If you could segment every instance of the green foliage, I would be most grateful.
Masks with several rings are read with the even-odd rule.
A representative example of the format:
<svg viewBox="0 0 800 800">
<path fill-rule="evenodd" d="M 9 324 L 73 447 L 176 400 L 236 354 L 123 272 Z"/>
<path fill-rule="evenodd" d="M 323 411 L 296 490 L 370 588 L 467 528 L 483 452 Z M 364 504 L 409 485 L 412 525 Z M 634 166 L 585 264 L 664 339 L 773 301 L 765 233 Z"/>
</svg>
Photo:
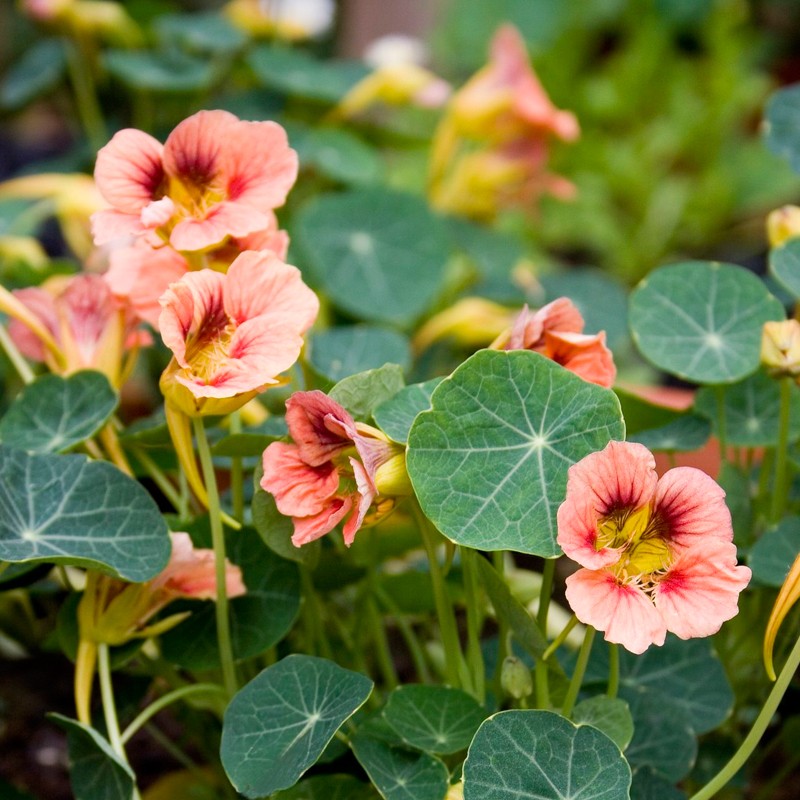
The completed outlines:
<svg viewBox="0 0 800 800">
<path fill-rule="evenodd" d="M 756 543 L 750 552 L 748 561 L 753 573 L 753 579 L 764 585 L 778 588 L 783 584 L 792 565 L 800 552 L 800 517 L 792 516 L 785 518 L 773 529 L 766 532 Z"/>
<path fill-rule="evenodd" d="M 621 751 L 625 751 L 630 743 L 634 733 L 634 724 L 630 709 L 625 701 L 618 698 L 611 698 L 605 695 L 599 695 L 584 700 L 576 705 L 572 715 L 572 721 L 579 725 L 586 724 L 596 728 L 605 734 L 617 744 Z"/>
<path fill-rule="evenodd" d="M 5 74 L 0 82 L 0 109 L 9 110 L 21 108 L 43 94 L 54 88 L 63 78 L 66 68 L 67 59 L 65 46 L 60 40 L 46 39 L 38 42 L 25 52 Z"/>
<path fill-rule="evenodd" d="M 383 401 L 374 410 L 374 416 L 376 423 L 387 436 L 398 442 L 403 444 L 407 443 L 409 433 L 416 416 L 421 412 L 430 408 L 430 397 L 443 378 L 435 378 L 423 383 L 415 384 L 404 387 L 390 398 Z"/>
<path fill-rule="evenodd" d="M 375 408 L 396 395 L 405 385 L 402 369 L 398 364 L 385 364 L 380 367 L 343 378 L 329 391 L 329 396 L 341 405 L 356 419 L 365 420 L 371 418 Z"/>
</svg>

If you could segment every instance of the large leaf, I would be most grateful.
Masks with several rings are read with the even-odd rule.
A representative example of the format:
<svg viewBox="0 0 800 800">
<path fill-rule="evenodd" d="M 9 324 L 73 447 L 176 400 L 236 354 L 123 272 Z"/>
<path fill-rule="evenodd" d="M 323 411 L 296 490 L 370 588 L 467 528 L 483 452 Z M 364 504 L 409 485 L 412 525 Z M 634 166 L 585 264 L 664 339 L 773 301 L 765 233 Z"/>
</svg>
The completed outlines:
<svg viewBox="0 0 800 800">
<path fill-rule="evenodd" d="M 209 89 L 217 77 L 219 66 L 215 61 L 192 56 L 180 51 L 173 49 L 163 53 L 143 51 L 117 50 L 109 50 L 104 55 L 105 65 L 111 74 L 131 89 L 170 93 L 175 92 L 179 93 Z"/>
<path fill-rule="evenodd" d="M 296 224 L 297 240 L 302 242 L 302 251 L 306 257 L 309 276 L 340 309 L 360 319 L 409 325 L 429 307 L 443 286 L 445 265 L 451 251 L 442 221 L 430 211 L 424 200 L 415 196 L 379 189 L 364 189 L 343 194 L 322 195 L 301 210 Z"/>
<path fill-rule="evenodd" d="M 686 794 L 679 789 L 671 782 L 660 776 L 648 767 L 640 767 L 634 770 L 631 791 L 631 800 L 686 800 Z"/>
<path fill-rule="evenodd" d="M 384 710 L 384 717 L 393 730 L 408 744 L 418 749 L 437 754 L 451 754 L 466 748 L 486 715 L 481 705 L 471 696 L 458 689 L 444 686 L 407 685 L 398 687 L 390 695 Z"/>
<path fill-rule="evenodd" d="M 346 377 L 337 383 L 329 392 L 330 397 L 345 408 L 355 419 L 368 420 L 377 406 L 395 396 L 405 385 L 402 369 L 398 364 L 385 364 L 381 367 Z"/>
<path fill-rule="evenodd" d="M 760 371 L 741 382 L 725 387 L 723 405 L 727 440 L 729 444 L 743 447 L 774 446 L 778 443 L 780 421 L 780 387 L 779 382 Z M 705 387 L 698 391 L 694 405 L 695 411 L 711 420 L 715 432 L 719 424 L 717 392 L 713 389 Z M 789 442 L 800 438 L 800 390 L 792 384 L 789 429 Z"/>
<path fill-rule="evenodd" d="M 494 715 L 484 722 L 472 742 L 464 766 L 464 800 L 621 800 L 627 798 L 631 780 L 631 770 L 616 744 L 604 734 L 589 725 L 576 726 L 558 714 L 546 711 L 506 711 Z"/>
<path fill-rule="evenodd" d="M 335 774 L 314 776 L 303 780 L 293 787 L 274 795 L 273 800 L 375 800 L 378 796 L 372 786 L 350 775 Z"/>
<path fill-rule="evenodd" d="M 736 382 L 758 369 L 763 323 L 785 318 L 783 306 L 771 295 L 758 277 L 742 267 L 716 262 L 691 261 L 658 268 L 639 284 L 630 297 L 629 319 L 635 343 L 645 357 L 659 368 L 690 381 L 713 384 Z"/>
<path fill-rule="evenodd" d="M 48 716 L 67 732 L 67 738 L 70 763 L 70 779 L 75 797 L 84 800 L 131 800 L 135 783 L 135 777 L 131 769 L 113 750 L 110 744 L 93 728 L 56 713 L 52 713 Z"/>
<path fill-rule="evenodd" d="M 42 452 L 62 452 L 91 437 L 103 426 L 117 406 L 118 397 L 103 373 L 94 371 L 80 371 L 66 378 L 50 374 L 39 377 L 19 393 L 0 422 L 0 441 L 5 444 L 29 451 Z"/>
<path fill-rule="evenodd" d="M 593 726 L 604 733 L 616 743 L 623 752 L 631 741 L 634 731 L 634 724 L 630 709 L 627 703 L 619 698 L 612 698 L 605 695 L 599 695 L 582 701 L 575 706 L 572 716 L 573 721 L 577 724 L 585 724 Z"/>
<path fill-rule="evenodd" d="M 800 239 L 795 238 L 788 240 L 783 246 L 772 249 L 769 256 L 769 267 L 772 274 L 779 283 L 796 298 L 800 298 Z"/>
<path fill-rule="evenodd" d="M 233 698 L 224 715 L 221 749 L 222 763 L 234 787 L 248 798 L 261 797 L 292 786 L 308 768 L 314 764 L 341 725 L 365 702 L 372 690 L 373 683 L 363 675 L 344 669 L 325 659 L 301 655 L 292 655 L 264 670 Z"/>
<path fill-rule="evenodd" d="M 227 554 L 230 560 L 241 567 L 247 593 L 231 600 L 231 632 L 234 655 L 238 658 L 246 658 L 257 655 L 281 640 L 292 627 L 300 608 L 300 577 L 296 564 L 280 557 L 267 548 L 253 529 L 245 529 L 228 534 L 227 539 Z M 192 615 L 162 638 L 163 655 L 169 660 L 192 669 L 206 669 L 218 667 L 219 662 L 215 633 L 216 628 L 214 603 L 194 601 L 191 605 L 187 602 L 186 606 L 193 609 Z"/>
<path fill-rule="evenodd" d="M 448 772 L 444 764 L 438 759 L 428 754 L 397 746 L 383 738 L 369 735 L 360 731 L 350 743 L 356 757 L 369 776 L 384 800 L 442 800 L 447 790 Z"/>
<path fill-rule="evenodd" d="M 474 354 L 434 390 L 431 409 L 417 415 L 409 435 L 407 461 L 409 475 L 423 510 L 444 535 L 456 543 L 485 550 L 508 549 L 552 558 L 561 552 L 556 542 L 556 510 L 565 498 L 567 470 L 573 463 L 625 434 L 618 399 L 610 390 L 591 384 L 537 353 L 526 351 L 483 351 Z"/>
<path fill-rule="evenodd" d="M 762 584 L 777 588 L 781 586 L 786 578 L 791 567 L 800 552 L 800 517 L 786 517 L 773 529 L 768 531 L 759 539 L 750 552 L 748 561 L 753 573 L 753 579 Z"/>
<path fill-rule="evenodd" d="M 391 398 L 381 403 L 374 411 L 374 416 L 376 423 L 385 434 L 395 441 L 403 444 L 407 442 L 409 432 L 417 414 L 430 408 L 430 399 L 434 390 L 443 379 L 438 377 L 422 383 L 414 384 L 405 387 Z"/>
<path fill-rule="evenodd" d="M 800 84 L 795 84 L 775 92 L 770 98 L 767 104 L 763 128 L 767 146 L 774 153 L 788 160 L 794 170 L 800 173 Z"/>
<path fill-rule="evenodd" d="M 381 163 L 375 150 L 351 133 L 340 129 L 330 128 L 317 128 L 309 129 L 297 137 L 293 126 L 289 131 L 290 141 L 298 153 L 301 166 L 311 166 L 322 174 L 347 185 L 367 184 L 376 182 L 381 176 Z"/>
<path fill-rule="evenodd" d="M 166 524 L 154 501 L 142 486 L 108 463 L 91 461 L 80 455 L 30 455 L 14 448 L 0 447 L 0 560 L 15 562 L 43 561 L 97 568 L 135 582 L 151 579 L 166 566 L 171 550 Z"/>
</svg>

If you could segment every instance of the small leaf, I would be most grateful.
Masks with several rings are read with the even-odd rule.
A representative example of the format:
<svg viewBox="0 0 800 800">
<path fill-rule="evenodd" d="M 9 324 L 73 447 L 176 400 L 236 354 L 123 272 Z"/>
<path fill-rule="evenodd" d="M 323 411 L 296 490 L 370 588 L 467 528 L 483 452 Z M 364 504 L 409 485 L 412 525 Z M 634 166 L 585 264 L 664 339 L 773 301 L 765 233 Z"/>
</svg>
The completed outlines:
<svg viewBox="0 0 800 800">
<path fill-rule="evenodd" d="M 634 340 L 641 353 L 656 366 L 686 380 L 712 384 L 736 382 L 756 371 L 759 365 L 762 329 L 765 321 L 785 319 L 783 307 L 769 292 L 758 277 L 742 267 L 716 262 L 691 261 L 667 266 L 655 270 L 639 284 L 630 297 L 630 323 Z"/>
<path fill-rule="evenodd" d="M 444 535 L 458 544 L 485 550 L 505 549 L 553 558 L 561 552 L 556 540 L 556 510 L 565 498 L 568 466 L 625 434 L 618 401 L 611 391 L 585 381 L 542 355 L 528 351 L 482 351 L 474 354 L 436 388 L 432 396 L 432 408 L 417 415 L 408 438 L 407 469 L 424 512 Z"/>
<path fill-rule="evenodd" d="M 636 442 L 642 444 L 652 451 L 681 452 L 689 452 L 701 448 L 709 439 L 711 432 L 711 423 L 706 419 L 695 414 L 682 414 L 675 420 L 661 427 L 641 431 L 627 437 L 627 441 Z"/>
<path fill-rule="evenodd" d="M 461 690 L 445 686 L 406 685 L 398 687 L 390 695 L 383 713 L 386 720 L 393 729 L 410 746 L 427 752 L 439 754 L 451 754 L 466 748 L 486 715 L 485 711 L 475 699 Z"/>
<path fill-rule="evenodd" d="M 493 715 L 482 724 L 470 746 L 464 766 L 464 800 L 596 800 L 622 800 L 627 797 L 631 781 L 631 770 L 616 744 L 604 734 L 589 725 L 575 726 L 559 714 L 546 711 L 506 711 Z"/>
<path fill-rule="evenodd" d="M 338 381 L 345 377 L 390 363 L 399 364 L 405 372 L 411 365 L 410 345 L 407 337 L 393 330 L 369 325 L 341 326 L 315 334 L 311 337 L 309 364 L 320 374 L 334 382 Z"/>
<path fill-rule="evenodd" d="M 52 374 L 39 377 L 19 393 L 0 422 L 0 442 L 32 452 L 62 452 L 90 438 L 104 425 L 116 408 L 119 399 L 104 374 L 94 371 L 80 371 L 65 378 Z"/>
<path fill-rule="evenodd" d="M 57 39 L 42 39 L 24 50 L 23 55 L 6 72 L 0 84 L 0 108 L 7 110 L 17 110 L 54 87 L 61 81 L 66 69 L 66 52 L 63 43 Z"/>
<path fill-rule="evenodd" d="M 590 725 L 596 728 L 613 740 L 623 752 L 626 748 L 634 735 L 634 724 L 630 709 L 624 700 L 601 695 L 590 698 L 579 703 L 575 706 L 572 716 L 574 722 L 579 725 L 584 724 Z"/>
<path fill-rule="evenodd" d="M 375 150 L 353 134 L 343 130 L 328 128 L 310 129 L 306 135 L 299 138 L 292 138 L 292 143 L 298 153 L 301 165 L 313 167 L 321 174 L 347 185 L 354 185 L 375 183 L 381 175 L 382 165 Z"/>
<path fill-rule="evenodd" d="M 248 428 L 240 433 L 226 435 L 213 445 L 212 452 L 213 456 L 232 457 L 260 457 L 269 444 L 287 435 L 288 431 L 284 417 L 270 417 L 263 424 Z"/>
<path fill-rule="evenodd" d="M 91 461 L 80 455 L 29 455 L 15 448 L 0 447 L 0 503 L 7 512 L 0 517 L 0 560 L 16 562 L 42 561 L 91 567 L 112 573 L 133 582 L 149 580 L 166 566 L 171 549 L 166 523 L 154 501 L 143 487 L 108 463 Z"/>
<path fill-rule="evenodd" d="M 135 777 L 130 767 L 117 756 L 108 741 L 93 728 L 56 713 L 50 713 L 48 717 L 66 731 L 71 768 L 70 779 L 75 796 L 84 800 L 131 800 L 135 784 Z"/>
<path fill-rule="evenodd" d="M 385 434 L 395 441 L 403 444 L 407 442 L 409 431 L 418 413 L 429 409 L 431 405 L 430 401 L 433 391 L 444 378 L 438 377 L 425 382 L 406 386 L 389 399 L 384 401 L 374 409 L 374 417 L 377 425 Z"/>
<path fill-rule="evenodd" d="M 775 446 L 778 442 L 780 422 L 780 386 L 778 381 L 760 371 L 742 381 L 724 388 L 724 410 L 726 435 L 729 444 L 744 447 Z M 697 392 L 694 405 L 695 411 L 710 420 L 716 433 L 719 423 L 718 399 L 715 389 L 704 387 Z M 793 384 L 790 388 L 791 394 L 791 407 L 789 431 L 789 442 L 800 439 L 800 389 Z"/>
<path fill-rule="evenodd" d="M 368 420 L 377 406 L 395 396 L 405 385 L 401 366 L 394 364 L 385 364 L 381 367 L 344 378 L 329 391 L 330 397 L 345 408 L 355 419 Z"/>
<path fill-rule="evenodd" d="M 384 800 L 442 800 L 447 790 L 448 780 L 448 770 L 442 762 L 429 754 L 418 752 L 395 746 L 381 739 L 360 732 L 351 740 L 351 747 L 356 757 L 380 793 Z"/>
<path fill-rule="evenodd" d="M 296 223 L 296 237 L 301 243 L 309 276 L 341 310 L 362 320 L 381 321 L 399 325 L 409 325 L 428 309 L 443 287 L 450 248 L 442 220 L 431 212 L 425 201 L 416 196 L 376 188 L 319 196 L 300 211 Z"/>
<path fill-rule="evenodd" d="M 773 93 L 766 106 L 764 129 L 766 144 L 770 151 L 788 160 L 795 172 L 800 172 L 800 84 L 794 84 Z"/>
<path fill-rule="evenodd" d="M 234 787 L 248 798 L 257 798 L 292 786 L 308 768 L 314 764 L 338 729 L 369 697 L 374 684 L 363 675 L 344 669 L 325 659 L 301 655 L 290 655 L 262 672 L 233 698 L 224 715 L 221 749 L 222 763 Z"/>
<path fill-rule="evenodd" d="M 785 244 L 770 251 L 769 258 L 769 270 L 776 280 L 795 298 L 800 298 L 800 239 L 794 238 L 788 240 Z"/>
<path fill-rule="evenodd" d="M 161 43 L 167 49 L 175 44 L 193 54 L 224 55 L 234 54 L 243 48 L 247 42 L 247 35 L 221 15 L 216 13 L 194 13 L 183 14 L 163 14 L 155 18 L 154 27 Z"/>
<path fill-rule="evenodd" d="M 192 56 L 177 50 L 171 50 L 165 53 L 123 50 L 107 50 L 104 55 L 105 64 L 110 74 L 132 89 L 170 93 L 179 93 L 209 89 L 217 78 L 218 65 L 213 61 Z"/>
<path fill-rule="evenodd" d="M 800 553 L 800 517 L 785 517 L 775 528 L 766 532 L 755 544 L 749 554 L 748 563 L 752 570 L 753 579 L 764 585 L 778 588 L 782 586 L 795 560 Z"/>
</svg>

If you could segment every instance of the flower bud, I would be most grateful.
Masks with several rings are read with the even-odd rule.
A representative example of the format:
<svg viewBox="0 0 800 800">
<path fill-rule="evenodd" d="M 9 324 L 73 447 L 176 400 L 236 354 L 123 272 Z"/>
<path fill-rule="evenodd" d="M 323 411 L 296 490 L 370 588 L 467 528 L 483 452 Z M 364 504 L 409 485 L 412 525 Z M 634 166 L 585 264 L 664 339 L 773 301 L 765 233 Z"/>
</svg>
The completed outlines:
<svg viewBox="0 0 800 800">
<path fill-rule="evenodd" d="M 800 322 L 794 319 L 781 321 L 767 322 L 763 326 L 761 349 L 761 362 L 770 372 L 775 377 L 789 376 L 797 378 L 800 374 Z"/>
<path fill-rule="evenodd" d="M 501 671 L 501 686 L 506 693 L 513 698 L 518 700 L 529 696 L 533 690 L 533 683 L 530 669 L 518 658 L 514 656 L 508 656 L 504 659 Z"/>
<path fill-rule="evenodd" d="M 767 218 L 767 230 L 770 247 L 779 247 L 787 241 L 800 235 L 800 207 L 788 205 L 772 211 Z"/>
<path fill-rule="evenodd" d="M 378 467 L 375 474 L 375 486 L 379 494 L 386 497 L 411 496 L 413 491 L 406 468 L 405 451 L 400 451 Z"/>
</svg>

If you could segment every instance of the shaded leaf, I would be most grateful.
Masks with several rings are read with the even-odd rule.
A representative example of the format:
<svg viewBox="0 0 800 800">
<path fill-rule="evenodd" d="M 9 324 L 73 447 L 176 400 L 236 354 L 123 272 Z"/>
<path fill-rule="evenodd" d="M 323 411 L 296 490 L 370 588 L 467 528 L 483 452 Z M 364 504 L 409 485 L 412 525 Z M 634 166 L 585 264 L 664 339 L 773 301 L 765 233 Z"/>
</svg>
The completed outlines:
<svg viewBox="0 0 800 800">
<path fill-rule="evenodd" d="M 628 704 L 622 699 L 599 695 L 582 701 L 575 706 L 572 716 L 573 721 L 578 725 L 583 724 L 591 725 L 604 733 L 616 743 L 623 752 L 631 741 L 634 731 L 634 723 Z"/>
<path fill-rule="evenodd" d="M 330 397 L 345 408 L 355 419 L 368 420 L 377 406 L 395 396 L 405 385 L 401 367 L 396 364 L 385 364 L 381 367 L 343 378 L 329 392 Z"/>
<path fill-rule="evenodd" d="M 767 103 L 763 128 L 767 147 L 774 153 L 788 160 L 795 172 L 800 172 L 800 84 L 795 84 L 774 92 Z"/>
<path fill-rule="evenodd" d="M 769 258 L 769 270 L 776 280 L 795 298 L 800 298 L 800 239 L 794 238 L 788 240 L 785 244 L 770 251 Z"/>
<path fill-rule="evenodd" d="M 783 518 L 775 528 L 766 532 L 755 544 L 749 554 L 748 563 L 752 570 L 753 579 L 764 585 L 778 588 L 782 586 L 792 565 L 800 551 L 800 517 L 795 516 Z"/>
<path fill-rule="evenodd" d="M 707 442 L 711 434 L 711 423 L 706 419 L 698 415 L 689 413 L 680 415 L 677 419 L 661 427 L 644 430 L 638 432 L 627 437 L 627 441 L 636 442 L 642 444 L 652 451 L 687 452 L 699 449 Z"/>
<path fill-rule="evenodd" d="M 407 442 L 409 431 L 418 413 L 430 408 L 430 399 L 434 390 L 444 378 L 438 377 L 422 383 L 414 384 L 404 387 L 393 396 L 379 404 L 374 410 L 374 419 L 379 428 L 388 436 L 395 441 L 403 444 Z"/>
<path fill-rule="evenodd" d="M 43 39 L 26 48 L 20 58 L 6 71 L 0 84 L 0 108 L 14 110 L 20 108 L 54 87 L 60 82 L 65 73 L 67 61 L 65 46 L 59 39 Z"/>
</svg>

